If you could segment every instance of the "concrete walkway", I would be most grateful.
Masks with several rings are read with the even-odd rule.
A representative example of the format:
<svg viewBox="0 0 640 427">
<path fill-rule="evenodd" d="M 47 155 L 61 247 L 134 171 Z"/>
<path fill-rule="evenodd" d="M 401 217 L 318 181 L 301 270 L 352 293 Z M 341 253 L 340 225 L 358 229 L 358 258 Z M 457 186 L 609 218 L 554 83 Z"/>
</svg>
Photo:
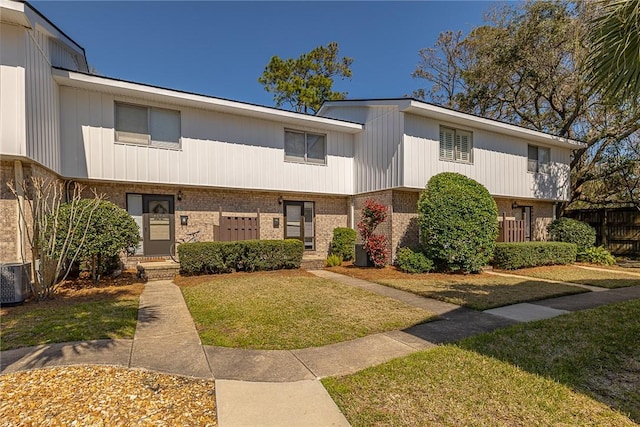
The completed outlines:
<svg viewBox="0 0 640 427">
<path fill-rule="evenodd" d="M 586 293 L 503 307 L 480 312 L 323 270 L 316 270 L 312 274 L 376 293 L 438 314 L 437 320 L 399 331 L 376 334 L 350 341 L 315 348 L 267 351 L 223 348 L 202 345 L 179 288 L 169 281 L 148 282 L 141 296 L 136 333 L 133 340 L 105 340 L 55 344 L 0 352 L 0 374 L 28 369 L 73 364 L 104 364 L 147 369 L 168 373 L 215 380 L 218 420 L 221 427 L 254 425 L 269 426 L 303 425 L 308 426 L 349 425 L 318 379 L 324 377 L 348 374 L 443 343 L 453 342 L 462 338 L 523 322 L 548 318 L 569 312 L 632 299 L 640 299 L 640 286 Z"/>
</svg>

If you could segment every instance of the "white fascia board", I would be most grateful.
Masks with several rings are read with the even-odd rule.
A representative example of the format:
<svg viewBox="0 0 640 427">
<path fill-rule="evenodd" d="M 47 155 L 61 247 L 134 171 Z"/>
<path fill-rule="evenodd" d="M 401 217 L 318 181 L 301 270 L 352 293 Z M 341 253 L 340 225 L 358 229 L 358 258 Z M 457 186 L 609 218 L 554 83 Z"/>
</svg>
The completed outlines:
<svg viewBox="0 0 640 427">
<path fill-rule="evenodd" d="M 52 68 L 52 73 L 55 80 L 59 85 L 79 88 L 122 96 L 137 97 L 161 103 L 169 103 L 181 106 L 203 109 L 273 121 L 277 121 L 296 126 L 317 128 L 354 134 L 359 132 L 363 129 L 363 125 L 345 121 L 314 116 L 234 101 L 151 86 L 65 70 Z"/>
<path fill-rule="evenodd" d="M 54 25 L 32 8 L 29 4 L 10 0 L 0 0 L 0 21 L 19 25 L 29 29 L 34 29 L 38 27 L 43 31 L 50 36 L 61 40 L 71 49 L 83 57 L 85 56 L 85 52 L 78 44 L 63 33 Z"/>
<path fill-rule="evenodd" d="M 29 28 L 32 27 L 31 23 L 27 17 L 25 13 L 25 3 L 17 2 L 9 0 L 0 0 L 0 22 L 3 22 L 15 24 Z"/>
<path fill-rule="evenodd" d="M 472 115 L 441 107 L 413 100 L 410 100 L 404 108 L 400 106 L 400 111 L 412 114 L 419 115 L 456 124 L 512 136 L 528 140 L 533 142 L 570 149 L 577 149 L 586 147 L 586 144 L 582 142 L 549 134 L 493 120 Z"/>
<path fill-rule="evenodd" d="M 327 113 L 327 111 L 334 108 L 349 107 L 379 107 L 396 106 L 401 110 L 407 106 L 411 100 L 409 99 L 405 100 L 399 99 L 373 99 L 369 100 L 354 100 L 326 101 L 317 112 L 316 115 L 321 116 Z"/>
</svg>

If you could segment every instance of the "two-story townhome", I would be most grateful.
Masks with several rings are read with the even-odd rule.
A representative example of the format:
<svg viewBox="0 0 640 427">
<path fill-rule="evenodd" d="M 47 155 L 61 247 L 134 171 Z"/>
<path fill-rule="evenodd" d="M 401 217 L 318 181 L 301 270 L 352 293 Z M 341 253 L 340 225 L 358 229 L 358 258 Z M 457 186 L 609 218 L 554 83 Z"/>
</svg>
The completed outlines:
<svg viewBox="0 0 640 427">
<path fill-rule="evenodd" d="M 21 181 L 31 176 L 47 176 L 68 184 L 78 182 L 105 194 L 107 198 L 128 211 L 140 226 L 142 241 L 137 255 L 166 256 L 172 243 L 197 230 L 201 240 L 298 238 L 304 242 L 306 254 L 325 257 L 335 227 L 355 227 L 363 201 L 373 197 L 387 205 L 391 214 L 383 229 L 389 238 L 392 251 L 418 242 L 416 203 L 420 192 L 432 175 L 445 171 L 460 172 L 484 184 L 495 198 L 501 215 L 526 219 L 529 239 L 545 239 L 545 225 L 554 217 L 554 204 L 568 198 L 570 154 L 581 143 L 407 99 L 342 101 L 328 103 L 314 116 L 89 74 L 84 50 L 26 2 L 0 0 L 0 235 L 0 262 L 21 260 L 27 251 L 17 201 L 7 188 L 7 181 Z M 251 230 L 238 230 L 252 223 Z"/>
</svg>

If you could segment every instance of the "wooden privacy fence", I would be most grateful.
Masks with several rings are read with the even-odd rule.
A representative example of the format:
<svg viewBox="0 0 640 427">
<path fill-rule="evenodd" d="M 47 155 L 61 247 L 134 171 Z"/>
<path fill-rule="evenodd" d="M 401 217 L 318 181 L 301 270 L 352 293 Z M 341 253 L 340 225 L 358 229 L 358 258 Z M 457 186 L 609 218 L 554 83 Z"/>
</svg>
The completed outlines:
<svg viewBox="0 0 640 427">
<path fill-rule="evenodd" d="M 526 239 L 526 222 L 523 220 L 507 220 L 505 215 L 502 215 L 502 219 L 499 222 L 499 228 L 497 242 L 524 242 Z"/>
<path fill-rule="evenodd" d="M 627 208 L 593 209 L 572 210 L 565 213 L 565 216 L 585 222 L 592 226 L 596 231 L 596 245 L 603 245 L 612 253 L 616 255 L 636 256 L 640 255 L 640 210 L 633 207 Z"/>
<path fill-rule="evenodd" d="M 216 240 L 223 241 L 258 240 L 260 235 L 260 212 L 258 209 L 256 216 L 247 217 L 245 216 L 223 215 L 222 208 L 219 209 L 219 220 L 218 235 Z"/>
</svg>

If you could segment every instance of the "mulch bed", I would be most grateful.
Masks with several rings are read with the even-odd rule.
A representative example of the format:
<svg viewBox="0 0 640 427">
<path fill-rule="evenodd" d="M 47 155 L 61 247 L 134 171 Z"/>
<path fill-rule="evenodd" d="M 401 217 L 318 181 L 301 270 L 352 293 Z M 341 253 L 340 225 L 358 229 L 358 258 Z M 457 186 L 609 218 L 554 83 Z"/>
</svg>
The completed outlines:
<svg viewBox="0 0 640 427">
<path fill-rule="evenodd" d="M 13 373 L 0 376 L 0 426 L 40 425 L 80 425 L 103 426 L 153 425 L 182 425 L 217 426 L 215 403 L 214 381 L 182 377 L 109 366 L 68 366 Z"/>
</svg>

